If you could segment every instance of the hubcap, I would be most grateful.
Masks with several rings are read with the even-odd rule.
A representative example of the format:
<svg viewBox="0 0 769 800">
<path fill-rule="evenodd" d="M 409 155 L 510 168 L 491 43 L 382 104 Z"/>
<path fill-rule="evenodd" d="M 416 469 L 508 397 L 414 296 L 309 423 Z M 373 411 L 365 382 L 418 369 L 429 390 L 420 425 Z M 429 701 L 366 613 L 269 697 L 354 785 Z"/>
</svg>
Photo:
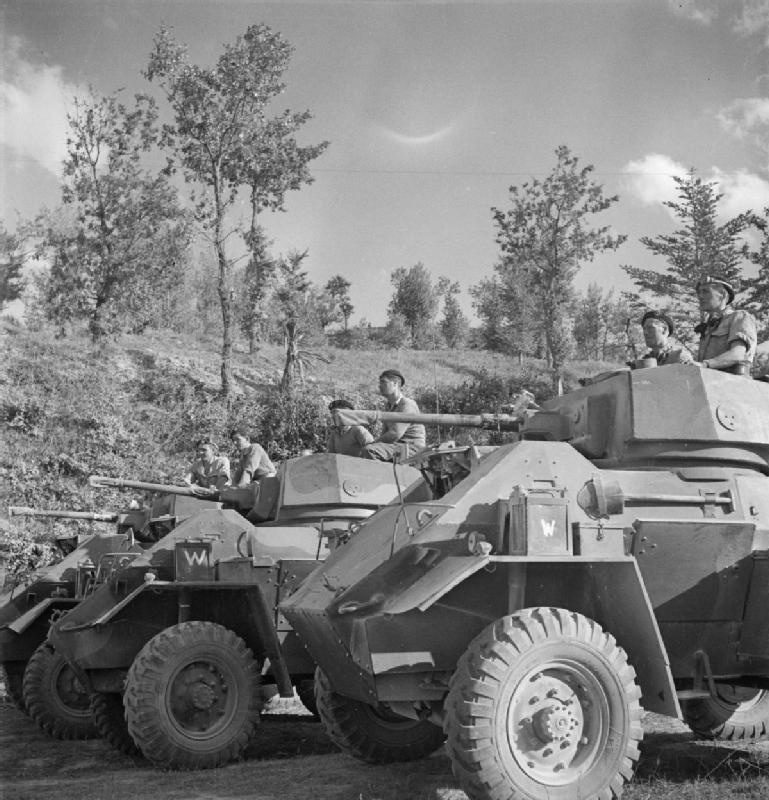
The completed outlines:
<svg viewBox="0 0 769 800">
<path fill-rule="evenodd" d="M 231 672 L 222 665 L 212 662 L 197 661 L 182 666 L 175 674 L 169 683 L 167 691 L 167 706 L 174 725 L 186 736 L 194 738 L 207 738 L 215 735 L 227 726 L 236 710 L 236 701 L 229 689 L 235 683 Z"/>
<path fill-rule="evenodd" d="M 510 699 L 506 722 L 508 744 L 515 760 L 522 771 L 537 782 L 553 786 L 566 785 L 587 771 L 603 748 L 608 732 L 609 706 L 603 687 L 591 672 L 576 662 L 562 661 L 550 661 L 529 671 L 515 688 Z"/>
<path fill-rule="evenodd" d="M 86 717 L 90 715 L 90 697 L 72 670 L 66 663 L 62 662 L 54 674 L 54 680 L 55 694 L 58 701 L 69 713 Z"/>
</svg>

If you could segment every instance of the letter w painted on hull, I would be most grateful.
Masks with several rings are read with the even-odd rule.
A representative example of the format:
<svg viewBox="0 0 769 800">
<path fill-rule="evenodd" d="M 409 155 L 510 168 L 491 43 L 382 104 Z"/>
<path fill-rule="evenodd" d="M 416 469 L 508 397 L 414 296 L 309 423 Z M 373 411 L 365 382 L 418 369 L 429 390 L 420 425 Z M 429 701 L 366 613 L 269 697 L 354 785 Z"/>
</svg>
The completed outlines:
<svg viewBox="0 0 769 800">
<path fill-rule="evenodd" d="M 190 567 L 195 565 L 202 566 L 206 563 L 207 552 L 203 550 L 199 551 L 192 551 L 185 550 L 184 555 L 187 562 Z"/>
<path fill-rule="evenodd" d="M 541 519 L 542 533 L 544 538 L 549 538 L 553 537 L 555 531 L 556 521 L 555 519 L 549 520 Z"/>
</svg>

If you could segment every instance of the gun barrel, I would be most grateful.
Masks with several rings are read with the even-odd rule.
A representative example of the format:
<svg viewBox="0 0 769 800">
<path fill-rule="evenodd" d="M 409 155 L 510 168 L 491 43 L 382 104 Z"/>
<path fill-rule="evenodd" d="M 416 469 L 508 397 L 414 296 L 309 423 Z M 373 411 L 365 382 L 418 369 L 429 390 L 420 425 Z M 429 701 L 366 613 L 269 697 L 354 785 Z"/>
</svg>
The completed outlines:
<svg viewBox="0 0 769 800">
<path fill-rule="evenodd" d="M 508 431 L 517 431 L 521 421 L 521 416 L 489 413 L 474 415 L 390 412 L 374 410 L 359 410 L 337 409 L 335 413 L 340 424 L 347 425 L 369 425 L 378 421 L 385 422 L 406 422 L 429 425 L 468 427 L 475 427 L 484 429 Z"/>
<path fill-rule="evenodd" d="M 73 519 L 106 522 L 116 522 L 118 519 L 118 514 L 114 513 L 88 512 L 77 511 L 36 509 L 28 507 L 18 507 L 12 506 L 8 509 L 10 517 L 15 516 L 43 517 L 54 518 Z"/>
<path fill-rule="evenodd" d="M 109 487 L 138 489 L 148 491 L 186 496 L 195 496 L 199 497 L 204 496 L 202 492 L 191 486 L 183 486 L 168 484 L 162 484 L 126 479 L 121 479 L 104 476 L 89 476 L 89 485 L 95 488 L 105 488 Z M 207 492 L 205 495 L 206 499 L 216 499 L 218 492 Z"/>
</svg>

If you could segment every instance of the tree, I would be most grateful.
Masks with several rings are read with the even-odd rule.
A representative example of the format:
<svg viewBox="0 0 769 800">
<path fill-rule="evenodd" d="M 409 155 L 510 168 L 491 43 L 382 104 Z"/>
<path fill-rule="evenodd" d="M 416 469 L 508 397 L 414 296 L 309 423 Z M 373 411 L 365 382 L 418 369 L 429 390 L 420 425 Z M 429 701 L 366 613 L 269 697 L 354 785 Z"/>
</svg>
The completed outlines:
<svg viewBox="0 0 769 800">
<path fill-rule="evenodd" d="M 553 368 L 556 383 L 572 340 L 568 325 L 568 312 L 573 299 L 573 280 L 583 263 L 590 261 L 600 252 L 616 249 L 627 237 L 609 235 L 610 227 L 590 228 L 588 222 L 592 216 L 605 210 L 618 200 L 617 196 L 605 197 L 601 186 L 592 182 L 593 165 L 578 168 L 578 158 L 572 155 L 568 147 L 561 146 L 556 149 L 557 164 L 551 173 L 544 180 L 534 179 L 519 186 L 510 187 L 510 208 L 505 211 L 492 207 L 494 222 L 497 228 L 496 242 L 501 246 L 501 260 L 497 268 L 499 274 L 509 277 L 508 286 L 523 286 L 536 303 L 540 317 L 539 327 L 544 339 L 548 361 Z"/>
<path fill-rule="evenodd" d="M 769 334 L 769 208 L 763 208 L 763 218 L 757 218 L 755 222 L 761 233 L 761 239 L 756 250 L 748 249 L 746 254 L 749 261 L 759 268 L 756 278 L 744 281 L 748 290 L 748 296 L 744 306 L 754 314 L 759 324 L 759 340 L 765 340 Z"/>
<path fill-rule="evenodd" d="M 131 109 L 119 101 L 118 93 L 102 97 L 92 90 L 90 98 L 75 100 L 74 112 L 69 115 L 68 155 L 64 165 L 62 193 L 64 207 L 72 213 L 43 213 L 38 220 L 44 249 L 51 255 L 52 265 L 45 290 L 48 317 L 59 322 L 77 318 L 86 318 L 94 341 L 113 331 L 140 328 L 154 320 L 157 300 L 175 292 L 180 280 L 191 237 L 190 220 L 179 204 L 167 170 L 154 173 L 142 166 L 143 157 L 158 143 L 157 112 L 153 99 L 138 94 Z"/>
<path fill-rule="evenodd" d="M 335 275 L 325 284 L 325 290 L 334 300 L 338 309 L 344 320 L 344 330 L 348 332 L 349 319 L 354 309 L 349 296 L 350 282 L 340 275 Z"/>
<path fill-rule="evenodd" d="M 412 346 L 417 347 L 421 344 L 437 311 L 438 305 L 438 296 L 429 272 L 420 261 L 408 269 L 403 267 L 394 270 L 391 274 L 391 283 L 396 288 L 389 305 L 389 314 L 400 314 L 407 324 L 411 338 Z"/>
<path fill-rule="evenodd" d="M 6 305 L 20 298 L 24 290 L 23 267 L 27 254 L 23 251 L 24 241 L 24 236 L 18 232 L 13 234 L 9 233 L 6 228 L 4 222 L 0 221 L 0 310 Z"/>
<path fill-rule="evenodd" d="M 262 227 L 254 224 L 247 233 L 247 239 L 250 255 L 244 271 L 243 302 L 240 317 L 242 330 L 249 344 L 249 353 L 253 355 L 256 351 L 260 325 L 264 323 L 269 290 L 273 283 L 277 266 L 269 251 L 271 243 Z"/>
<path fill-rule="evenodd" d="M 760 225 L 760 221 L 750 210 L 718 225 L 718 204 L 723 195 L 717 192 L 715 183 L 704 182 L 691 170 L 686 178 L 674 177 L 680 202 L 667 201 L 662 204 L 671 210 L 683 226 L 671 234 L 640 238 L 642 243 L 655 255 L 663 257 L 667 262 L 664 272 L 624 265 L 623 269 L 630 275 L 640 292 L 662 300 L 662 304 L 668 308 L 678 328 L 685 332 L 692 330 L 692 319 L 697 319 L 696 282 L 705 275 L 715 275 L 739 285 L 742 270 L 741 266 L 747 256 L 746 246 L 740 240 L 741 235 L 752 226 Z"/>
<path fill-rule="evenodd" d="M 168 29 L 162 27 L 156 36 L 145 76 L 161 86 L 172 108 L 175 120 L 173 126 L 167 126 L 165 142 L 180 162 L 187 180 L 198 188 L 192 192 L 198 219 L 203 224 L 215 251 L 218 271 L 218 291 L 222 316 L 221 382 L 222 395 L 230 395 L 232 379 L 232 326 L 233 304 L 232 272 L 233 260 L 228 251 L 228 241 L 237 228 L 227 220 L 240 188 L 249 187 L 252 213 L 247 244 L 258 271 L 258 237 L 256 233 L 258 212 L 264 208 L 282 209 L 285 192 L 308 182 L 307 162 L 325 148 L 325 144 L 309 149 L 298 148 L 291 134 L 309 118 L 309 113 L 295 115 L 288 112 L 271 119 L 266 118 L 267 107 L 285 88 L 282 78 L 294 49 L 279 35 L 265 25 L 252 25 L 231 45 L 226 45 L 214 68 L 206 69 L 189 63 L 185 47 L 175 41 Z M 256 281 L 254 285 L 264 288 L 264 281 Z"/>
<path fill-rule="evenodd" d="M 469 322 L 460 307 L 457 296 L 460 292 L 459 283 L 450 281 L 447 277 L 441 277 L 438 282 L 436 292 L 444 300 L 443 316 L 440 322 L 440 329 L 447 346 L 451 348 L 461 347 L 467 339 L 469 331 Z"/>
<path fill-rule="evenodd" d="M 290 393 L 296 372 L 304 383 L 305 368 L 315 360 L 326 361 L 321 355 L 302 348 L 301 344 L 314 325 L 318 323 L 317 307 L 322 298 L 315 290 L 305 271 L 301 269 L 302 263 L 309 253 L 305 251 L 293 251 L 279 261 L 278 270 L 278 283 L 275 293 L 275 300 L 284 334 L 285 356 L 285 364 L 280 386 L 282 391 Z"/>
</svg>

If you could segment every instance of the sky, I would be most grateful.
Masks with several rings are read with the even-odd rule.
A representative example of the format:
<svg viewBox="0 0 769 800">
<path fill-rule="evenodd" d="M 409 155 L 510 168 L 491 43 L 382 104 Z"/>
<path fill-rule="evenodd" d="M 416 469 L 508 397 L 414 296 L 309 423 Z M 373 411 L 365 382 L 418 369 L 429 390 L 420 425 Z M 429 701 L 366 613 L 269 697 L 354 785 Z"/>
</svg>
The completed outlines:
<svg viewBox="0 0 769 800">
<path fill-rule="evenodd" d="M 318 286 L 339 273 L 352 282 L 353 322 L 385 323 L 393 270 L 422 262 L 432 275 L 460 282 L 463 310 L 472 313 L 468 287 L 491 275 L 499 253 L 490 209 L 507 207 L 510 186 L 546 176 L 555 165 L 555 148 L 565 143 L 610 195 L 619 194 L 619 202 L 593 220 L 629 237 L 620 249 L 583 266 L 576 281 L 582 291 L 592 282 L 618 290 L 633 288 L 620 265 L 665 269 L 638 240 L 674 230 L 675 221 L 662 202 L 676 199 L 672 176 L 684 176 L 689 168 L 718 185 L 724 219 L 749 208 L 760 211 L 769 203 L 769 1 L 651 0 L 501 2 L 243 2 L 231 0 L 0 0 L 0 218 L 9 227 L 60 201 L 59 177 L 65 152 L 67 111 L 90 84 L 101 93 L 154 91 L 141 75 L 160 24 L 171 26 L 176 39 L 187 44 L 192 62 L 211 67 L 224 47 L 253 23 L 265 23 L 295 47 L 285 78 L 287 89 L 273 104 L 272 111 L 309 109 L 314 117 L 299 134 L 300 144 L 330 141 L 327 151 L 312 164 L 313 184 L 289 195 L 285 212 L 262 215 L 275 253 L 309 249 L 305 267 Z"/>
</svg>

